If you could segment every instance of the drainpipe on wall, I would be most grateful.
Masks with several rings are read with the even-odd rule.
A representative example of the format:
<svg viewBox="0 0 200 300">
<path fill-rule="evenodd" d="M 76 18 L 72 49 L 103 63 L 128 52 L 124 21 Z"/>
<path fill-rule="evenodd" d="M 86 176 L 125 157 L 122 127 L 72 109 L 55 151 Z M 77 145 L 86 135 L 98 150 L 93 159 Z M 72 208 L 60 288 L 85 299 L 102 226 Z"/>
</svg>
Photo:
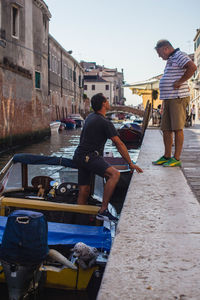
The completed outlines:
<svg viewBox="0 0 200 300">
<path fill-rule="evenodd" d="M 73 113 L 76 113 L 76 102 L 77 101 L 76 97 L 77 99 L 76 94 L 76 85 L 75 76 L 76 72 L 75 74 L 77 66 L 75 62 L 74 64 L 74 70 L 73 74 L 74 88 L 74 97 L 73 110 L 74 108 L 74 102 L 75 104 L 75 112 Z"/>
<path fill-rule="evenodd" d="M 48 97 L 50 94 L 50 52 L 49 39 L 49 35 L 48 37 Z"/>
</svg>

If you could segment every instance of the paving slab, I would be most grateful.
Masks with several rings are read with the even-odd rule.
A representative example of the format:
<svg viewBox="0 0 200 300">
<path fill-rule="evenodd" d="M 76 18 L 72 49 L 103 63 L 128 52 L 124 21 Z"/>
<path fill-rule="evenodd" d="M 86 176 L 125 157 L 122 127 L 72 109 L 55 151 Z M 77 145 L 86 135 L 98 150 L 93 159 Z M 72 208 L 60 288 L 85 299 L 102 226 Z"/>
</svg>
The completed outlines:
<svg viewBox="0 0 200 300">
<path fill-rule="evenodd" d="M 161 166 L 153 166 L 151 161 L 156 159 L 163 154 L 163 149 L 162 136 L 158 130 L 146 130 L 144 141 L 138 159 L 138 163 L 144 170 L 144 174 L 134 174 L 132 178 L 117 228 L 117 232 L 103 278 L 102 283 L 97 299 L 100 300 L 114 299 L 139 300 L 170 300 L 174 299 L 185 300 L 200 300 L 200 294 L 200 206 L 183 173 L 181 168 L 165 168 Z M 200 144 L 200 139 L 196 142 Z M 197 182 L 196 177 L 193 181 Z"/>
</svg>

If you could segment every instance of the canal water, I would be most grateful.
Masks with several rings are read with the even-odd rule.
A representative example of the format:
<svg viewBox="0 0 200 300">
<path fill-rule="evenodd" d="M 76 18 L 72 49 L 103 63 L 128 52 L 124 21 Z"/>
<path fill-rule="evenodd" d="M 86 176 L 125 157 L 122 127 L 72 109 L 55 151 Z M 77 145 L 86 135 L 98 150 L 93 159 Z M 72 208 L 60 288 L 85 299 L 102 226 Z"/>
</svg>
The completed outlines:
<svg viewBox="0 0 200 300">
<path fill-rule="evenodd" d="M 28 153 L 45 155 L 56 156 L 60 156 L 68 158 L 72 158 L 75 150 L 79 142 L 79 137 L 81 132 L 80 128 L 72 130 L 64 130 L 58 133 L 53 133 L 50 138 L 42 140 L 38 143 L 32 144 L 28 146 L 19 148 L 12 151 L 0 154 L 0 171 L 15 153 Z M 114 147 L 109 139 L 105 146 L 105 152 L 113 152 L 114 157 L 121 157 L 117 150 L 115 146 Z M 136 162 L 138 157 L 139 151 L 138 149 L 129 149 L 129 153 L 133 161 Z"/>
<path fill-rule="evenodd" d="M 7 162 L 11 159 L 14 154 L 19 153 L 28 153 L 45 155 L 56 156 L 60 156 L 68 158 L 72 158 L 74 151 L 78 145 L 81 129 L 76 129 L 74 130 L 64 130 L 58 133 L 53 133 L 50 138 L 42 140 L 39 143 L 31 144 L 28 146 L 19 148 L 9 152 L 0 155 L 0 170 L 4 167 Z M 88 292 L 72 291 L 66 291 L 50 289 L 45 289 L 42 299 L 55 300 L 62 300 L 66 299 L 71 300 L 95 300 L 96 296 L 86 293 Z M 110 140 L 105 144 L 105 152 L 112 152 L 115 157 L 120 157 L 120 155 L 115 147 L 113 146 Z M 138 157 L 139 151 L 138 149 L 130 149 L 129 153 L 133 161 L 136 162 Z M 1 296 L 2 294 L 4 300 L 8 300 L 7 290 L 5 284 L 0 284 Z"/>
</svg>

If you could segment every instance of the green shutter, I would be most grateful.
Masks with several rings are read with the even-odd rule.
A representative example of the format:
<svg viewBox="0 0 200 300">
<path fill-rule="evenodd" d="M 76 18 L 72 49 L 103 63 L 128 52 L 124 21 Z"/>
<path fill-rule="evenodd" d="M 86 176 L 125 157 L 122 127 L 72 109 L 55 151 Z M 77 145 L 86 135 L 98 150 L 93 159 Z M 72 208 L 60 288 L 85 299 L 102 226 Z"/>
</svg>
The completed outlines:
<svg viewBox="0 0 200 300">
<path fill-rule="evenodd" d="M 40 89 L 41 85 L 41 74 L 39 72 L 35 72 L 35 87 L 39 89 Z"/>
</svg>

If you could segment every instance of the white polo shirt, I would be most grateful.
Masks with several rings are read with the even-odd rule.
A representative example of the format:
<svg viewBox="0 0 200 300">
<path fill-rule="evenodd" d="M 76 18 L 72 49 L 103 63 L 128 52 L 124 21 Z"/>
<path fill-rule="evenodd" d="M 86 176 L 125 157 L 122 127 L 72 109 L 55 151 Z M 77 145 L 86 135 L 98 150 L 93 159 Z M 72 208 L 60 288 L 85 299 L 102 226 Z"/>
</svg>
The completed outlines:
<svg viewBox="0 0 200 300">
<path fill-rule="evenodd" d="M 182 98 L 190 96 L 189 88 L 188 85 L 187 81 L 182 84 L 179 89 L 174 89 L 173 86 L 174 82 L 182 77 L 186 70 L 184 67 L 187 62 L 191 61 L 187 54 L 181 51 L 180 51 L 178 47 L 169 57 L 164 71 L 164 74 L 160 80 L 159 88 L 160 90 L 160 98 L 161 100 L 170 99 Z"/>
</svg>

